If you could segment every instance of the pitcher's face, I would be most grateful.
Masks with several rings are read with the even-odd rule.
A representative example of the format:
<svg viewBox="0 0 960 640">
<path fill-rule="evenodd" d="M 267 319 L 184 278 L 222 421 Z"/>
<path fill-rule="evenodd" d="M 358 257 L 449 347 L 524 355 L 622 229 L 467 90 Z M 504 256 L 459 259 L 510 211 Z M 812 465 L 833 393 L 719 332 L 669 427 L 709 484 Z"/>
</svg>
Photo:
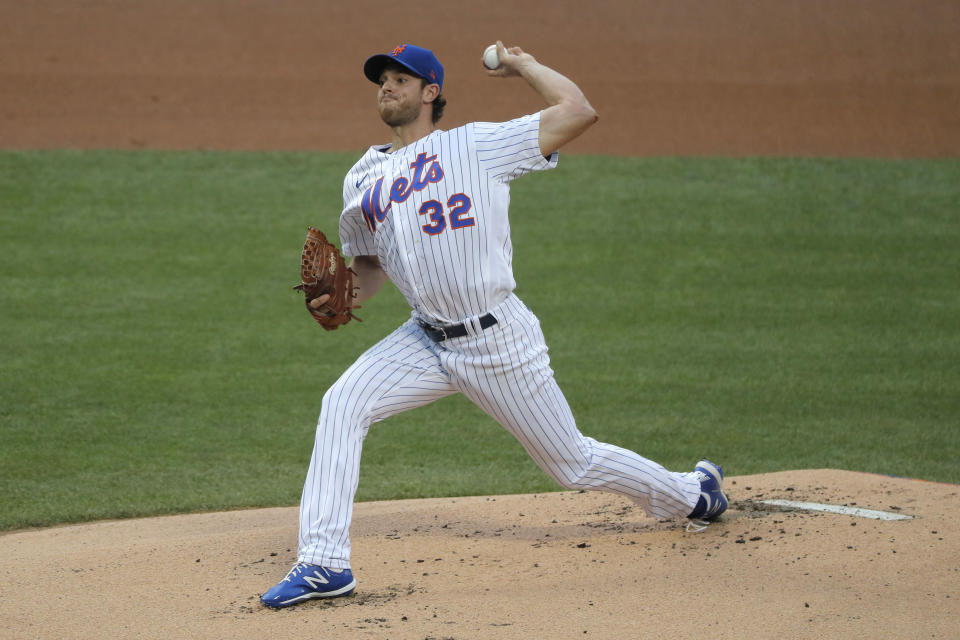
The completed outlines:
<svg viewBox="0 0 960 640">
<path fill-rule="evenodd" d="M 383 121 L 392 128 L 412 123 L 419 118 L 424 106 L 424 91 L 427 89 L 419 77 L 397 70 L 387 69 L 380 75 L 380 88 L 378 92 L 378 110 Z"/>
</svg>

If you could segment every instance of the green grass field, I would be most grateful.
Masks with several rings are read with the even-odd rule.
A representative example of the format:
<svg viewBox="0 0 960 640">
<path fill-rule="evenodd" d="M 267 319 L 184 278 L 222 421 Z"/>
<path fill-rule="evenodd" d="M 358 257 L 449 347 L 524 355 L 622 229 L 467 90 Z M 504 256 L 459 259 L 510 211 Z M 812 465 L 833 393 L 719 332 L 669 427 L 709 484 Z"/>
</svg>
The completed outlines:
<svg viewBox="0 0 960 640">
<path fill-rule="evenodd" d="M 674 469 L 688 469 L 704 454 L 722 463 L 731 475 L 791 469 L 832 467 L 958 483 L 960 474 L 960 161 L 787 159 L 639 159 L 572 156 L 562 158 L 559 169 L 515 182 L 512 213 L 518 293 L 541 317 L 556 374 L 585 433 L 638 451 Z M 327 334 L 308 317 L 296 292 L 301 244 L 308 223 L 335 233 L 343 175 L 358 153 L 66 152 L 0 152 L 0 529 L 107 518 L 297 503 L 323 392 L 359 353 L 408 317 L 405 301 L 391 286 L 363 306 L 361 322 Z M 365 444 L 360 500 L 558 490 L 501 428 L 462 398 L 450 398 L 376 425 Z"/>
</svg>

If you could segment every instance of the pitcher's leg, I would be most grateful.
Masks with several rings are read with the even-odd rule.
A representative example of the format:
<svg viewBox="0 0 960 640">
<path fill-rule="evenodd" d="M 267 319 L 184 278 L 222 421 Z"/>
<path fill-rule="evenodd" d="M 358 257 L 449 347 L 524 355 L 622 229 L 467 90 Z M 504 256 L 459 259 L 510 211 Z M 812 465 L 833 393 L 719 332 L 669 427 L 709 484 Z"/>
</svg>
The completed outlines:
<svg viewBox="0 0 960 640">
<path fill-rule="evenodd" d="M 641 506 L 648 515 L 659 518 L 685 517 L 692 511 L 699 495 L 699 482 L 693 473 L 669 471 L 660 464 L 631 450 L 584 436 L 579 430 L 565 397 L 555 380 L 548 363 L 533 364 L 527 395 L 535 404 L 548 403 L 553 409 L 547 423 L 538 425 L 520 421 L 511 430 L 516 429 L 522 439 L 533 437 L 532 445 L 542 448 L 548 453 L 546 470 L 568 488 L 609 491 L 628 496 Z"/>
<path fill-rule="evenodd" d="M 553 378 L 537 373 L 529 379 L 515 381 L 522 392 L 514 398 L 503 424 L 521 443 L 543 470 L 565 487 L 572 489 L 599 490 L 614 492 L 631 498 L 649 515 L 659 518 L 685 517 L 692 511 L 699 495 L 699 481 L 690 473 L 671 472 L 659 464 L 627 449 L 586 437 L 578 430 L 566 400 Z"/>
<path fill-rule="evenodd" d="M 556 481 L 567 488 L 609 491 L 630 497 L 650 515 L 659 518 L 683 517 L 689 515 L 696 505 L 700 490 L 699 481 L 693 473 L 670 472 L 659 464 L 627 449 L 597 441 L 580 433 L 568 403 L 553 376 L 539 322 L 528 310 L 512 309 L 513 315 L 484 333 L 472 346 L 442 354 L 442 361 L 454 377 L 462 392 L 514 434 L 537 464 Z"/>
<path fill-rule="evenodd" d="M 432 345 L 416 327 L 404 325 L 361 356 L 324 395 L 313 451 L 301 499 L 298 561 L 335 569 L 349 569 L 350 551 L 349 527 L 352 517 L 354 497 L 357 489 L 362 445 L 371 424 L 403 411 L 423 405 L 454 392 L 448 378 L 438 367 Z"/>
</svg>

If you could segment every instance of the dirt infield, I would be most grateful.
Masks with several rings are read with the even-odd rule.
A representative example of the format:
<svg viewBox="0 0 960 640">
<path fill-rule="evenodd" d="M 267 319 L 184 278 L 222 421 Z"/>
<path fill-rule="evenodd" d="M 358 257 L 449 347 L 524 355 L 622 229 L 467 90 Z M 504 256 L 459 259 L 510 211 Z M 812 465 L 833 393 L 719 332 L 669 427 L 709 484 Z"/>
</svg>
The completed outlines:
<svg viewBox="0 0 960 640">
<path fill-rule="evenodd" d="M 314 2 L 307 0 L 46 0 L 32 3 L 4 0 L 0 34 L 0 148 L 66 147 L 360 150 L 385 138 L 373 109 L 374 93 L 360 72 L 364 58 L 406 40 L 435 48 L 446 67 L 447 128 L 472 120 L 499 120 L 539 108 L 539 100 L 519 81 L 490 80 L 482 72 L 479 58 L 485 45 L 497 39 L 521 46 L 578 81 L 602 118 L 570 151 L 635 155 L 724 155 L 957 156 L 960 148 L 960 4 L 953 0 L 754 1 L 750 0 L 599 0 L 589 3 L 571 0 L 388 3 L 384 1 Z"/>
<path fill-rule="evenodd" d="M 480 51 L 495 38 L 523 47 L 578 81 L 601 115 L 601 122 L 569 151 L 631 155 L 788 155 L 957 157 L 960 146 L 960 4 L 952 0 L 771 1 L 501 1 L 396 4 L 367 0 L 338 3 L 301 0 L 48 0 L 37 2 L 4 1 L 0 26 L 0 148 L 310 149 L 359 150 L 387 138 L 373 111 L 373 88 L 359 75 L 363 58 L 405 40 L 435 48 L 447 69 L 448 128 L 469 120 L 500 120 L 540 107 L 537 98 L 517 81 L 488 80 L 479 68 Z M 257 597 L 285 574 L 295 556 L 295 507 L 96 523 L 0 535 L 0 638 L 592 638 L 956 638 L 960 609 L 960 487 L 832 470 L 812 470 L 730 478 L 731 511 L 702 533 L 685 532 L 681 523 L 654 521 L 620 498 L 602 494 L 559 493 L 358 504 L 354 526 L 354 567 L 361 585 L 354 597 L 273 612 L 260 606 Z M 913 516 L 897 521 L 772 508 L 767 498 L 847 505 Z"/>
<path fill-rule="evenodd" d="M 686 533 L 681 523 L 650 520 L 628 502 L 609 494 L 575 493 L 358 503 L 353 527 L 355 568 L 360 585 L 353 597 L 273 612 L 259 605 L 257 596 L 283 576 L 295 557 L 296 508 L 282 508 L 98 523 L 0 535 L 2 638 L 277 638 L 290 637 L 423 639 L 552 638 L 865 638 L 954 638 L 960 613 L 960 487 L 833 470 L 815 470 L 728 478 L 733 509 L 702 533 Z M 851 505 L 911 516 L 911 520 L 883 521 L 845 515 L 774 511 L 760 501 L 772 499 Z"/>
</svg>

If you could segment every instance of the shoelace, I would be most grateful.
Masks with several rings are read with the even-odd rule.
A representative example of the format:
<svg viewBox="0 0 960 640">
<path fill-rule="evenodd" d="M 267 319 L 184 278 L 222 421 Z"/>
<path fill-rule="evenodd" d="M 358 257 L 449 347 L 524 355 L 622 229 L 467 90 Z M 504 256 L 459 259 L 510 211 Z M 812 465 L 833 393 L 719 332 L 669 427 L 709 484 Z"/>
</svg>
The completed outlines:
<svg viewBox="0 0 960 640">
<path fill-rule="evenodd" d="M 699 519 L 690 519 L 687 524 L 685 528 L 686 532 L 700 533 L 706 530 L 710 524 L 710 522 L 705 520 Z"/>
<path fill-rule="evenodd" d="M 306 563 L 297 562 L 284 578 L 283 581 L 290 581 L 292 576 L 295 574 L 300 567 L 306 564 Z"/>
</svg>

